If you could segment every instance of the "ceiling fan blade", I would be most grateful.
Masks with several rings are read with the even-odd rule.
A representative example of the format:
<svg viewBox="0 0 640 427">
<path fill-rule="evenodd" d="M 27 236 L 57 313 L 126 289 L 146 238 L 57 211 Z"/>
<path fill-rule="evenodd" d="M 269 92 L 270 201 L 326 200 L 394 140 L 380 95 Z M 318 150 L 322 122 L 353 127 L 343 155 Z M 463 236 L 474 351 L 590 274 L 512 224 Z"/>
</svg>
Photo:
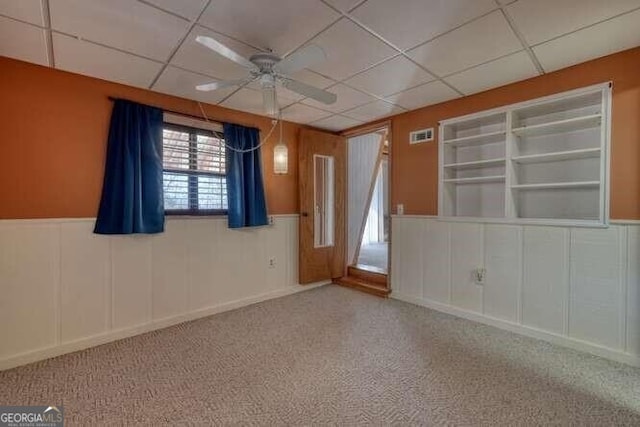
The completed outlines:
<svg viewBox="0 0 640 427">
<path fill-rule="evenodd" d="M 237 80 L 219 81 L 200 85 L 196 86 L 197 91 L 212 91 L 223 88 L 231 86 L 238 86 L 246 83 L 252 80 L 250 79 L 241 79 Z"/>
<path fill-rule="evenodd" d="M 295 80 L 289 79 L 280 79 L 284 87 L 297 93 L 325 104 L 331 104 L 335 103 L 337 99 L 336 95 L 332 93 L 318 88 Z"/>
<path fill-rule="evenodd" d="M 262 88 L 263 102 L 263 106 L 266 114 L 272 117 L 276 117 L 278 113 L 278 106 L 276 96 L 276 91 L 275 86 L 271 85 L 272 86 L 263 86 Z"/>
<path fill-rule="evenodd" d="M 254 70 L 258 68 L 255 65 L 247 59 L 233 50 L 223 44 L 212 38 L 207 36 L 197 36 L 196 39 L 197 42 L 232 61 L 240 65 L 249 69 Z"/>
<path fill-rule="evenodd" d="M 289 74 L 306 68 L 323 61 L 327 59 L 324 50 L 320 47 L 316 45 L 309 45 L 301 49 L 284 58 L 274 66 L 275 71 L 282 74 Z"/>
</svg>

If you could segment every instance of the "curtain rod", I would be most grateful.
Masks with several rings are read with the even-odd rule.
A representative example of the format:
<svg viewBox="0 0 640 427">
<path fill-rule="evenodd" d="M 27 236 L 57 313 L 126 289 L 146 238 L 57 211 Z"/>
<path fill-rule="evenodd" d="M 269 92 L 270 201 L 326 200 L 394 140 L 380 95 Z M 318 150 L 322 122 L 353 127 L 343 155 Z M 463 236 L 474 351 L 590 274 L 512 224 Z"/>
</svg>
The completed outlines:
<svg viewBox="0 0 640 427">
<path fill-rule="evenodd" d="M 183 116 L 205 121 L 213 122 L 221 124 L 224 123 L 228 123 L 240 125 L 247 127 L 257 128 L 260 129 L 259 125 L 255 124 L 256 123 L 251 124 L 247 123 L 241 123 L 233 121 L 219 120 L 208 116 L 206 117 L 195 115 L 173 110 L 167 109 L 156 105 L 142 104 L 147 105 L 163 110 L 165 112 Z M 114 101 L 119 99 L 140 104 L 140 102 L 124 98 L 108 96 L 109 101 Z M 198 102 L 197 100 L 193 102 Z"/>
</svg>

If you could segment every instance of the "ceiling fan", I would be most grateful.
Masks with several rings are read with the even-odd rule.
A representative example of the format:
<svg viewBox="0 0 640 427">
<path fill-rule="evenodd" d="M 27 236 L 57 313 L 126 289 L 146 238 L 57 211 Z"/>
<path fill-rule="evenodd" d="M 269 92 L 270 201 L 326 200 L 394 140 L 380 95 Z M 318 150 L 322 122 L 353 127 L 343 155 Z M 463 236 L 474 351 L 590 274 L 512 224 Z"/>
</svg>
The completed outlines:
<svg viewBox="0 0 640 427">
<path fill-rule="evenodd" d="M 247 59 L 223 44 L 208 36 L 197 36 L 196 41 L 224 57 L 246 68 L 249 75 L 243 79 L 220 81 L 195 86 L 198 91 L 210 91 L 232 86 L 243 85 L 257 80 L 260 84 L 263 96 L 263 104 L 266 114 L 276 118 L 279 112 L 276 96 L 276 83 L 280 84 L 286 88 L 299 94 L 326 104 L 333 104 L 338 99 L 335 94 L 290 78 L 287 75 L 313 65 L 326 59 L 324 51 L 318 45 L 309 45 L 283 58 L 271 53 L 263 52 L 252 55 Z"/>
</svg>

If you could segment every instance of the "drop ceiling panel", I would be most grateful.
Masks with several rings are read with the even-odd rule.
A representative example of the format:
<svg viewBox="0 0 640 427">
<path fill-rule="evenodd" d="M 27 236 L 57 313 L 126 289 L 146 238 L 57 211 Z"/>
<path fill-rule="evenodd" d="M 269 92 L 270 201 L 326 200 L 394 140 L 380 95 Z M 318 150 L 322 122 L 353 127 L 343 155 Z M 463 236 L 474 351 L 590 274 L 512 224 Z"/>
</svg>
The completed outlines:
<svg viewBox="0 0 640 427">
<path fill-rule="evenodd" d="M 247 70 L 243 67 L 218 54 L 196 42 L 195 38 L 200 35 L 211 37 L 224 44 L 247 58 L 258 51 L 243 43 L 238 42 L 222 35 L 196 25 L 185 40 L 174 56 L 171 63 L 185 69 L 193 71 L 220 79 L 235 79 L 242 78 L 248 75 Z"/>
<path fill-rule="evenodd" d="M 459 94 L 440 81 L 434 81 L 387 97 L 386 99 L 395 104 L 410 110 L 426 106 L 435 104 L 456 98 L 460 96 Z"/>
<path fill-rule="evenodd" d="M 366 122 L 401 113 L 405 111 L 403 108 L 397 106 L 381 100 L 379 100 L 368 104 L 360 106 L 344 112 L 343 114 L 352 118 Z"/>
<path fill-rule="evenodd" d="M 478 66 L 448 77 L 444 80 L 466 95 L 472 94 L 536 76 L 539 74 L 535 66 L 526 52 L 522 51 Z"/>
<path fill-rule="evenodd" d="M 640 7 L 640 0 L 565 0 L 561 1 L 553 0 L 520 0 L 508 6 L 507 10 L 515 22 L 517 27 L 530 45 L 535 45 L 561 35 L 569 33 L 617 15 Z"/>
<path fill-rule="evenodd" d="M 44 27 L 45 26 L 41 0 L 0 0 L 0 15 L 4 15 L 13 18 L 40 26 Z"/>
<path fill-rule="evenodd" d="M 282 110 L 282 119 L 293 122 L 307 124 L 329 116 L 332 114 L 300 103 L 296 103 Z"/>
<path fill-rule="evenodd" d="M 332 131 L 339 131 L 365 123 L 350 118 L 339 115 L 334 115 L 311 123 L 311 126 Z"/>
<path fill-rule="evenodd" d="M 329 105 L 307 98 L 302 101 L 304 104 L 335 113 L 339 113 L 348 109 L 371 102 L 376 99 L 375 98 L 342 84 L 338 84 L 327 89 L 328 91 L 337 95 L 337 101 L 333 104 L 329 104 Z"/>
<path fill-rule="evenodd" d="M 161 61 L 167 60 L 170 54 L 188 30 L 189 22 L 137 1 L 123 0 L 102 1 L 98 0 L 49 0 L 52 28 L 61 32 Z"/>
<path fill-rule="evenodd" d="M 53 33 L 53 43 L 57 68 L 68 71 L 125 84 L 140 87 L 147 88 L 161 69 L 162 64 L 84 41 L 64 35 Z"/>
<path fill-rule="evenodd" d="M 347 80 L 348 84 L 354 87 L 379 96 L 386 96 L 397 92 L 435 79 L 432 75 L 413 63 L 408 59 L 402 56 L 398 56 L 359 74 Z"/>
<path fill-rule="evenodd" d="M 152 89 L 156 91 L 164 93 L 189 99 L 193 99 L 212 104 L 216 104 L 238 89 L 238 87 L 230 87 L 208 92 L 196 91 L 195 86 L 214 81 L 209 77 L 205 76 L 170 66 L 168 66 L 163 72 L 155 84 Z"/>
<path fill-rule="evenodd" d="M 286 0 L 213 0 L 207 8 L 200 19 L 200 23 L 214 30 L 262 49 L 269 49 L 282 56 L 299 46 L 329 25 L 339 17 L 338 13 L 318 0 L 298 0 L 294 1 Z"/>
<path fill-rule="evenodd" d="M 227 99 L 220 103 L 220 105 L 229 108 L 261 115 L 266 115 L 263 105 L 263 97 L 262 92 L 246 88 L 241 88 Z M 283 108 L 293 103 L 293 101 L 282 97 L 277 98 L 280 108 Z"/>
<path fill-rule="evenodd" d="M 584 29 L 542 44 L 533 48 L 534 53 L 538 58 L 545 71 L 552 71 L 563 68 L 640 45 L 640 31 L 638 31 L 640 20 L 640 10 L 638 10 Z"/>
<path fill-rule="evenodd" d="M 0 17 L 0 56 L 4 56 L 41 65 L 48 65 L 48 59 L 45 30 L 4 17 Z"/>
<path fill-rule="evenodd" d="M 180 1 L 172 0 L 145 0 L 148 2 L 190 20 L 196 19 L 207 3 L 207 0 L 178 0 Z"/>
<path fill-rule="evenodd" d="M 522 45 L 499 10 L 486 16 L 437 38 L 408 52 L 409 56 L 436 74 L 445 76 L 517 51 L 522 49 Z"/>
<path fill-rule="evenodd" d="M 325 1 L 338 9 L 343 12 L 347 12 L 354 8 L 357 4 L 361 3 L 367 0 L 327 0 Z"/>
<path fill-rule="evenodd" d="M 311 43 L 316 44 L 323 48 L 327 56 L 327 60 L 313 67 L 311 69 L 336 80 L 342 80 L 364 69 L 396 54 L 396 51 L 367 32 L 348 20 L 342 19 L 312 40 Z"/>
<path fill-rule="evenodd" d="M 405 0 L 401 2 L 385 0 L 369 0 L 352 12 L 353 16 L 390 42 L 401 49 L 408 49 L 456 27 L 470 20 L 478 17 L 496 8 L 496 3 L 492 0 Z"/>
</svg>

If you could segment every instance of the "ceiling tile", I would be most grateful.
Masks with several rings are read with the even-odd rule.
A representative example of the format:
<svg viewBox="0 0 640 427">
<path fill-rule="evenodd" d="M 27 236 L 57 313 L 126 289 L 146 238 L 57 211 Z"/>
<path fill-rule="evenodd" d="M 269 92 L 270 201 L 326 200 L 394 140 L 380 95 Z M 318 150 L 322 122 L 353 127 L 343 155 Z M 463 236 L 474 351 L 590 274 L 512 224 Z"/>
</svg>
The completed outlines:
<svg viewBox="0 0 640 427">
<path fill-rule="evenodd" d="M 336 80 L 342 80 L 364 69 L 396 54 L 396 51 L 347 19 L 342 19 L 312 40 L 311 43 L 316 44 L 323 48 L 327 56 L 327 60 L 311 68 L 312 69 Z"/>
<path fill-rule="evenodd" d="M 435 81 L 386 97 L 391 102 L 410 110 L 439 103 L 459 97 L 460 95 L 440 81 Z"/>
<path fill-rule="evenodd" d="M 59 31 L 157 60 L 165 61 L 187 31 L 189 27 L 189 22 L 137 1 L 123 0 L 102 1 L 98 0 L 49 0 L 52 28 Z"/>
<path fill-rule="evenodd" d="M 354 8 L 358 3 L 362 3 L 364 1 L 362 0 L 326 0 L 327 2 L 343 12 L 347 12 Z"/>
<path fill-rule="evenodd" d="M 172 0 L 145 0 L 161 8 L 172 12 L 187 19 L 192 20 L 196 19 L 206 4 L 208 0 L 178 0 L 180 1 Z"/>
<path fill-rule="evenodd" d="M 397 106 L 381 100 L 379 100 L 344 112 L 343 115 L 366 122 L 401 113 L 405 111 L 403 108 Z"/>
<path fill-rule="evenodd" d="M 546 71 L 551 71 L 570 66 L 623 50 L 635 47 L 640 45 L 640 33 L 637 28 L 640 21 L 640 9 L 619 17 L 581 30 L 545 43 L 532 49 Z"/>
<path fill-rule="evenodd" d="M 448 77 L 445 80 L 460 91 L 467 95 L 479 92 L 536 76 L 539 74 L 535 66 L 526 52 L 522 51 L 478 66 Z"/>
<path fill-rule="evenodd" d="M 247 58 L 258 51 L 244 44 L 196 25 L 182 44 L 172 59 L 171 63 L 180 67 L 216 78 L 223 79 L 235 79 L 242 78 L 248 75 L 247 70 L 243 67 L 218 54 L 196 42 L 195 38 L 200 35 L 212 37 Z"/>
<path fill-rule="evenodd" d="M 199 91 L 195 89 L 196 85 L 212 82 L 212 78 L 170 66 L 168 66 L 161 75 L 151 90 L 190 99 L 212 104 L 216 104 L 238 89 L 238 86 L 223 88 L 218 90 L 207 92 Z"/>
<path fill-rule="evenodd" d="M 259 48 L 272 50 L 277 54 L 282 56 L 304 43 L 309 39 L 335 21 L 339 16 L 334 10 L 317 0 L 298 0 L 294 1 L 286 0 L 213 0 L 207 8 L 200 19 L 200 23 L 216 31 L 238 39 Z"/>
<path fill-rule="evenodd" d="M 282 119 L 285 120 L 298 123 L 308 123 L 313 122 L 331 115 L 332 114 L 300 103 L 296 103 L 282 110 Z"/>
<path fill-rule="evenodd" d="M 398 56 L 353 77 L 346 81 L 349 84 L 354 87 L 379 96 L 385 96 L 435 79 L 432 75 L 413 63 L 408 59 L 402 56 Z"/>
<path fill-rule="evenodd" d="M 522 45 L 499 10 L 486 16 L 437 38 L 408 52 L 409 56 L 436 74 L 443 76 L 458 72 L 470 67 L 483 63 L 522 49 Z"/>
<path fill-rule="evenodd" d="M 386 39 L 401 49 L 408 49 L 484 14 L 496 8 L 496 3 L 492 0 L 406 0 L 400 1 L 378 0 L 369 0 L 352 12 L 353 16 Z"/>
<path fill-rule="evenodd" d="M 221 105 L 228 108 L 249 112 L 260 115 L 266 115 L 263 105 L 263 99 L 262 92 L 246 88 L 242 88 L 236 92 L 220 104 Z M 280 97 L 278 97 L 278 103 L 281 109 L 293 103 L 291 100 Z"/>
<path fill-rule="evenodd" d="M 45 26 L 41 0 L 0 0 L 0 14 L 23 21 L 44 27 Z"/>
<path fill-rule="evenodd" d="M 517 27 L 531 46 L 568 33 L 634 9 L 640 7 L 640 0 L 565 0 L 561 1 L 553 0 L 520 0 L 508 6 L 507 10 L 512 17 Z"/>
<path fill-rule="evenodd" d="M 365 123 L 344 116 L 338 115 L 334 115 L 311 123 L 311 126 L 332 131 L 339 131 Z"/>
<path fill-rule="evenodd" d="M 308 70 L 302 70 L 289 75 L 292 79 L 323 89 L 336 83 L 334 81 L 326 78 L 318 74 Z M 283 87 L 279 83 L 276 87 L 278 95 L 295 101 L 303 100 L 304 96 Z M 247 86 L 255 90 L 260 90 L 260 86 L 259 82 L 255 81 Z"/>
<path fill-rule="evenodd" d="M 41 65 L 48 65 L 48 57 L 45 30 L 4 17 L 0 17 L 0 56 L 4 56 Z"/>
<path fill-rule="evenodd" d="M 333 104 L 327 105 L 311 99 L 307 98 L 302 101 L 305 104 L 331 112 L 338 113 L 366 103 L 372 102 L 375 98 L 342 84 L 337 84 L 329 88 L 326 90 L 337 95 L 337 101 Z"/>
<path fill-rule="evenodd" d="M 147 88 L 161 69 L 162 64 L 149 60 L 67 36 L 53 33 L 53 41 L 56 63 L 56 68 L 72 72 L 134 86 Z"/>
</svg>

